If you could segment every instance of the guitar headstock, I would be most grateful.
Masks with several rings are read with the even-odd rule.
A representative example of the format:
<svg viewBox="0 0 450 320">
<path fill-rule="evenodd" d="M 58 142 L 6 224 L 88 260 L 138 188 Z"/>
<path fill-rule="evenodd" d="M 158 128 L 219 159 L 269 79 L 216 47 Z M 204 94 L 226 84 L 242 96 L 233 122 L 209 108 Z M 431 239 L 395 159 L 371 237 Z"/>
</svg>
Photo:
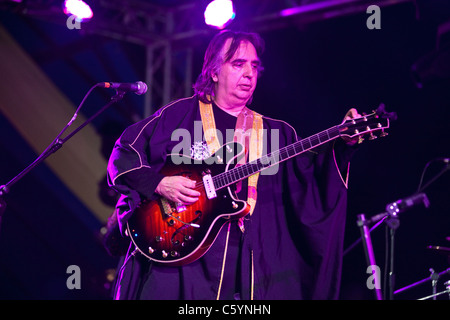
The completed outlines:
<svg viewBox="0 0 450 320">
<path fill-rule="evenodd" d="M 360 118 L 350 119 L 343 122 L 339 127 L 339 133 L 341 137 L 347 137 L 351 139 L 359 137 L 359 144 L 364 140 L 363 136 L 369 136 L 369 140 L 373 140 L 377 138 L 377 134 L 381 137 L 387 136 L 388 134 L 385 130 L 389 128 L 390 120 L 396 120 L 397 116 L 395 112 L 386 112 L 384 104 L 381 104 L 378 108 L 371 113 L 370 114 L 364 115 Z"/>
</svg>

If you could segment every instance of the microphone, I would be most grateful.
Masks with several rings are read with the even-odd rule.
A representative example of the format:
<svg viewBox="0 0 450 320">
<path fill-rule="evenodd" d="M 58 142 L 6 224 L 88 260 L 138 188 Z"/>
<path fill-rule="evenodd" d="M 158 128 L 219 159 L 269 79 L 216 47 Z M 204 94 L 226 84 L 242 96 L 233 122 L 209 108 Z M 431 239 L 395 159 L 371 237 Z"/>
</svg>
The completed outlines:
<svg viewBox="0 0 450 320">
<path fill-rule="evenodd" d="M 423 203 L 426 209 L 430 206 L 430 203 L 428 198 L 425 193 L 419 193 L 403 199 L 401 199 L 387 205 L 386 208 L 387 212 L 392 215 L 395 216 L 399 213 L 411 208 L 415 206 Z"/>
<path fill-rule="evenodd" d="M 143 82 L 139 81 L 135 83 L 123 83 L 105 82 L 101 83 L 101 86 L 105 88 L 110 88 L 115 89 L 119 91 L 129 92 L 133 92 L 139 95 L 146 93 L 147 89 L 147 85 Z"/>
<path fill-rule="evenodd" d="M 386 208 L 386 212 L 381 213 L 374 216 L 369 219 L 368 222 L 370 224 L 374 223 L 386 217 L 392 217 L 396 218 L 398 214 L 407 210 L 415 206 L 423 203 L 426 209 L 430 206 L 429 200 L 425 193 L 419 193 L 403 199 L 400 199 L 394 202 L 387 205 Z"/>
</svg>

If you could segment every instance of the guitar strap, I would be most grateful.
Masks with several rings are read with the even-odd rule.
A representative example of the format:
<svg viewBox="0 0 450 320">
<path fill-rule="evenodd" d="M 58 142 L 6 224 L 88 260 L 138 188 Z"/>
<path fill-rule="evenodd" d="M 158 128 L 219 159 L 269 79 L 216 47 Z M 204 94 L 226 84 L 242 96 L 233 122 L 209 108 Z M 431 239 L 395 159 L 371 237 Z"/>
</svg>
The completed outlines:
<svg viewBox="0 0 450 320">
<path fill-rule="evenodd" d="M 246 156 L 241 158 L 237 165 L 241 165 L 246 162 L 247 154 L 248 152 L 249 160 L 250 161 L 256 160 L 262 156 L 263 146 L 263 125 L 262 116 L 246 107 L 244 108 L 237 117 L 237 119 L 234 136 L 234 141 L 239 143 L 245 146 Z M 219 141 L 217 137 L 216 128 L 213 111 L 212 104 L 206 104 L 199 100 L 201 118 L 206 141 L 211 154 L 215 153 L 220 147 Z M 248 178 L 248 191 L 247 202 L 251 207 L 249 215 L 252 215 L 256 204 L 257 196 L 257 184 L 259 176 L 259 172 Z M 239 226 L 242 232 L 244 232 L 244 228 L 243 217 L 239 221 Z"/>
<path fill-rule="evenodd" d="M 238 116 L 235 129 L 234 141 L 240 143 L 245 147 L 246 155 L 242 157 L 237 165 L 245 164 L 247 152 L 249 153 L 249 161 L 256 160 L 262 156 L 263 146 L 263 123 L 261 115 L 245 107 Z M 214 118 L 212 104 L 206 104 L 200 101 L 199 102 L 202 123 L 206 141 L 211 154 L 215 153 L 220 147 Z M 248 191 L 247 202 L 251 207 L 249 214 L 252 215 L 256 204 L 257 196 L 257 185 L 259 172 L 248 178 Z M 217 295 L 217 300 L 220 299 L 220 296 L 227 253 L 228 242 L 230 231 L 230 225 L 228 225 L 227 237 L 225 247 L 223 260 Z M 253 249 L 251 252 L 251 286 L 250 299 L 253 300 L 254 290 L 254 278 Z M 241 231 L 244 232 L 244 217 L 237 221 Z"/>
</svg>

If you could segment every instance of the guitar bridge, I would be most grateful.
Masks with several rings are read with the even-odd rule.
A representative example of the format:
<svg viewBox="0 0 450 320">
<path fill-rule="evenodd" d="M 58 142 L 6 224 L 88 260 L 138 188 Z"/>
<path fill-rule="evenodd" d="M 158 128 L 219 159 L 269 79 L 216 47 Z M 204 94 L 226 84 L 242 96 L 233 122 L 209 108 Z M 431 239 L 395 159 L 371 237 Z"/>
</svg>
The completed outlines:
<svg viewBox="0 0 450 320">
<path fill-rule="evenodd" d="M 170 216 L 173 210 L 171 205 L 170 204 L 169 200 L 167 200 L 167 199 L 163 197 L 159 200 L 161 200 L 162 207 L 162 211 L 166 216 Z"/>
<path fill-rule="evenodd" d="M 175 212 L 180 213 L 187 210 L 186 206 L 184 204 L 180 203 L 174 203 L 170 201 L 165 198 L 161 198 L 162 210 L 162 211 L 165 215 L 170 216 L 172 212 Z M 173 206 L 170 204 L 173 203 Z"/>
<path fill-rule="evenodd" d="M 212 178 L 210 174 L 206 174 L 202 176 L 203 181 L 205 190 L 207 198 L 210 199 L 217 197 L 217 195 L 215 191 L 214 182 L 213 184 Z"/>
</svg>

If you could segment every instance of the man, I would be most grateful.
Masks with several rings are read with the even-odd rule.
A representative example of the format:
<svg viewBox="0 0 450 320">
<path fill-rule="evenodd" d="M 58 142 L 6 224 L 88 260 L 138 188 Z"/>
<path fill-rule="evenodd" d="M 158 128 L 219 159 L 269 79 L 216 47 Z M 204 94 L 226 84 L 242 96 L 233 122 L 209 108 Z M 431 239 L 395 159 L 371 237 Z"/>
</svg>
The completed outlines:
<svg viewBox="0 0 450 320">
<path fill-rule="evenodd" d="M 342 257 L 346 203 L 346 192 L 348 161 L 352 150 L 340 139 L 276 165 L 237 184 L 236 191 L 239 199 L 248 201 L 251 211 L 243 218 L 227 222 L 218 234 L 213 244 L 201 258 L 186 265 L 175 267 L 157 263 L 136 252 L 132 242 L 118 274 L 114 298 L 119 299 L 335 299 L 338 295 Z M 160 173 L 170 153 L 187 144 L 174 133 L 184 129 L 194 139 L 182 150 L 194 159 L 206 159 L 226 141 L 235 140 L 246 146 L 246 158 L 240 161 L 250 161 L 297 141 L 296 131 L 285 122 L 268 118 L 248 109 L 262 68 L 261 57 L 264 47 L 263 41 L 257 34 L 228 31 L 223 31 L 212 39 L 205 54 L 203 69 L 194 87 L 195 96 L 172 102 L 159 110 L 153 115 L 126 129 L 114 148 L 108 166 L 109 184 L 122 195 L 115 208 L 121 232 L 125 236 L 126 223 L 142 200 L 164 198 L 180 206 L 188 206 L 199 201 L 200 193 L 195 187 L 197 182 L 182 176 L 165 176 Z M 359 116 L 353 108 L 345 117 L 349 118 Z M 199 139 L 198 123 L 204 131 Z"/>
</svg>

